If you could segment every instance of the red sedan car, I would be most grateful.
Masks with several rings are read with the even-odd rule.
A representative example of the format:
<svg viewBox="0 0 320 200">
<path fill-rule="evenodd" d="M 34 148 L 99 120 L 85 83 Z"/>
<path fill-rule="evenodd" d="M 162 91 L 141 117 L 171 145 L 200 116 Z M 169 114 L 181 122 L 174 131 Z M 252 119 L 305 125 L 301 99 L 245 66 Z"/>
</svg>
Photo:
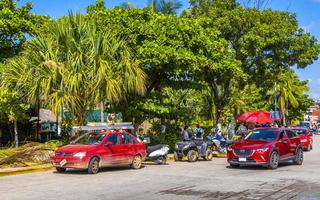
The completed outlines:
<svg viewBox="0 0 320 200">
<path fill-rule="evenodd" d="M 313 149 L 313 135 L 310 131 L 309 133 L 309 129 L 301 127 L 297 127 L 295 128 L 291 128 L 291 130 L 297 134 L 300 139 L 302 145 L 304 149 L 305 150 L 309 151 Z"/>
<path fill-rule="evenodd" d="M 64 172 L 68 168 L 87 169 L 89 173 L 93 174 L 98 173 L 100 167 L 124 165 L 130 165 L 132 168 L 137 169 L 141 168 L 141 163 L 146 157 L 146 148 L 144 143 L 138 141 L 134 136 L 129 133 L 123 132 L 102 132 L 100 133 L 89 133 L 82 136 L 70 144 L 62 147 L 55 151 L 51 159 L 52 163 L 58 172 Z"/>
<path fill-rule="evenodd" d="M 300 140 L 295 133 L 290 130 L 286 129 L 274 128 L 261 128 L 253 130 L 244 140 L 237 141 L 233 145 L 229 146 L 227 153 L 227 158 L 229 163 L 231 167 L 237 167 L 241 165 L 254 165 L 265 166 L 271 169 L 274 169 L 278 167 L 279 162 L 292 160 L 296 165 L 301 165 L 303 161 L 303 148 L 301 144 Z"/>
</svg>

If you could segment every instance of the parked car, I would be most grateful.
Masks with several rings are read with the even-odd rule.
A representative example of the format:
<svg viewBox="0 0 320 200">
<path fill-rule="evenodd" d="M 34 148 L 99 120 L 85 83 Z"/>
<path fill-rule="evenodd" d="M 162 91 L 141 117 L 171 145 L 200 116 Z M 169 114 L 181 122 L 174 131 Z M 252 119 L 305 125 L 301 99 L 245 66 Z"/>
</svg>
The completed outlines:
<svg viewBox="0 0 320 200">
<path fill-rule="evenodd" d="M 300 139 L 302 145 L 304 149 L 305 150 L 309 151 L 313 149 L 313 133 L 306 128 L 297 127 L 295 128 L 291 128 L 291 130 L 297 134 Z"/>
<path fill-rule="evenodd" d="M 137 169 L 141 168 L 141 164 L 146 158 L 146 148 L 144 143 L 138 141 L 132 134 L 125 132 L 101 132 L 97 133 L 87 133 L 80 137 L 70 144 L 62 147 L 55 151 L 51 159 L 53 166 L 55 166 L 58 172 L 65 172 L 67 168 L 87 169 L 88 173 L 93 174 L 98 174 L 99 168 L 103 167 L 125 165 L 130 165 L 133 169 Z"/>
<path fill-rule="evenodd" d="M 174 158 L 176 162 L 182 160 L 184 156 L 187 156 L 187 158 L 189 162 L 194 162 L 198 160 L 198 159 L 202 157 L 204 159 L 208 161 L 211 161 L 213 157 L 212 146 L 213 146 L 213 142 L 209 141 L 197 140 L 193 141 L 189 141 L 177 142 L 175 146 Z"/>
<path fill-rule="evenodd" d="M 293 131 L 288 129 L 274 128 L 259 128 L 252 131 L 245 139 L 237 141 L 232 145 L 228 147 L 227 152 L 227 159 L 231 167 L 238 167 L 241 165 L 254 165 L 263 166 L 267 167 L 271 169 L 277 169 L 279 162 L 289 161 L 292 160 L 294 164 L 301 165 L 303 162 L 303 147 L 301 143 L 300 139 Z"/>
</svg>

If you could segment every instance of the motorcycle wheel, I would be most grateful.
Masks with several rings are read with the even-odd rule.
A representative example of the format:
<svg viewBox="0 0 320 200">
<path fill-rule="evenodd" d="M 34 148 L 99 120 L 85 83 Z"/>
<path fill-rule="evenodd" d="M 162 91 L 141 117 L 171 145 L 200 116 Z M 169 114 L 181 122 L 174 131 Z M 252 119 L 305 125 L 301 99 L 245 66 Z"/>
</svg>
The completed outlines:
<svg viewBox="0 0 320 200">
<path fill-rule="evenodd" d="M 166 156 L 162 156 L 159 160 L 160 160 L 159 164 L 164 165 L 167 163 L 167 157 Z"/>
</svg>

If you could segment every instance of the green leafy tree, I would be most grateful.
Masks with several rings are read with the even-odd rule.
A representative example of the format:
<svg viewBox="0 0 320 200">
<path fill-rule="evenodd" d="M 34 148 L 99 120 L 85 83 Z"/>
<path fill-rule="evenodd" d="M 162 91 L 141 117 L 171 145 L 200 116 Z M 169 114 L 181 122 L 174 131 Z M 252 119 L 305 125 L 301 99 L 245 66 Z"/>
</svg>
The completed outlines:
<svg viewBox="0 0 320 200">
<path fill-rule="evenodd" d="M 32 101 L 42 101 L 57 114 L 60 113 L 63 107 L 69 110 L 73 117 L 73 123 L 76 125 L 83 125 L 88 112 L 95 107 L 97 103 L 104 100 L 112 102 L 119 101 L 127 93 L 134 92 L 140 94 L 144 92 L 144 86 L 145 74 L 139 67 L 138 63 L 132 58 L 131 53 L 124 42 L 112 33 L 110 31 L 98 32 L 94 22 L 86 19 L 82 14 L 72 15 L 67 16 L 51 24 L 45 34 L 39 34 L 30 43 L 27 48 L 20 57 L 11 60 L 7 65 L 11 66 L 3 71 L 4 84 L 8 87 L 14 86 L 23 90 L 27 91 L 27 97 Z"/>
<path fill-rule="evenodd" d="M 22 6 L 17 7 L 17 0 L 0 0 L 0 58 L 0 62 L 3 62 L 3 60 L 19 53 L 27 39 L 27 34 L 32 35 L 50 18 L 38 15 L 30 13 L 32 7 L 32 3 L 28 3 Z"/>
<path fill-rule="evenodd" d="M 222 84 L 226 81 L 226 85 L 233 83 L 233 77 L 241 76 L 241 70 L 238 66 L 238 62 L 233 59 L 233 51 L 228 48 L 228 42 L 219 37 L 220 32 L 213 28 L 204 28 L 208 21 L 206 18 L 193 19 L 182 18 L 172 15 L 167 15 L 153 12 L 150 8 L 140 9 L 126 9 L 118 7 L 110 10 L 103 10 L 89 16 L 95 19 L 103 31 L 112 28 L 118 32 L 120 36 L 127 39 L 127 43 L 132 49 L 142 68 L 148 76 L 147 89 L 146 97 L 141 99 L 134 96 L 129 96 L 125 104 L 119 107 L 125 116 L 132 119 L 137 119 L 145 113 L 137 112 L 129 112 L 128 107 L 135 108 L 132 110 L 139 110 L 136 105 L 141 105 L 141 101 L 150 105 L 145 107 L 154 108 L 152 105 L 164 105 L 163 89 L 167 87 L 176 89 L 204 88 L 208 82 L 210 88 L 212 88 L 212 80 L 218 81 L 215 88 L 220 87 L 224 93 L 221 98 L 232 95 Z M 227 102 L 223 106 L 227 105 L 228 97 L 224 100 Z M 159 101 L 154 104 L 152 99 Z M 162 110 L 159 106 L 159 112 Z"/>
<path fill-rule="evenodd" d="M 290 71 L 284 71 L 278 74 L 277 79 L 277 83 L 275 87 L 267 93 L 271 96 L 270 100 L 272 103 L 273 99 L 273 95 L 276 95 L 278 100 L 277 105 L 278 103 L 279 110 L 282 112 L 283 124 L 286 125 L 286 115 L 288 115 L 289 109 L 290 108 L 295 109 L 299 108 L 299 104 L 298 97 L 305 97 L 304 93 L 308 91 L 309 89 L 306 84 L 308 84 L 304 81 L 299 81 L 298 77 L 297 76 L 293 71 L 289 70 Z"/>
<path fill-rule="evenodd" d="M 183 5 L 181 1 L 177 0 L 149 0 L 149 4 L 155 12 L 159 12 L 165 14 L 177 14 L 177 12 Z"/>
<path fill-rule="evenodd" d="M 19 143 L 18 134 L 18 125 L 17 121 L 20 120 L 24 120 L 28 118 L 27 112 L 30 110 L 29 104 L 26 104 L 21 95 L 20 96 L 17 92 L 11 91 L 5 88 L 0 88 L 0 119 L 3 121 L 8 121 L 14 124 L 13 125 L 14 129 L 15 147 L 18 147 Z"/>
<path fill-rule="evenodd" d="M 305 32 L 299 27 L 295 15 L 287 12 L 269 10 L 260 10 L 252 8 L 244 8 L 238 4 L 235 0 L 193 0 L 191 9 L 183 15 L 196 18 L 203 16 L 209 17 L 211 21 L 208 26 L 216 27 L 221 32 L 221 36 L 229 42 L 231 48 L 235 50 L 235 58 L 241 62 L 241 67 L 245 73 L 249 75 L 248 81 L 256 83 L 258 87 L 265 82 L 263 80 L 275 78 L 273 75 L 283 69 L 288 69 L 292 66 L 296 66 L 299 68 L 304 68 L 318 58 L 320 50 L 316 38 Z"/>
</svg>

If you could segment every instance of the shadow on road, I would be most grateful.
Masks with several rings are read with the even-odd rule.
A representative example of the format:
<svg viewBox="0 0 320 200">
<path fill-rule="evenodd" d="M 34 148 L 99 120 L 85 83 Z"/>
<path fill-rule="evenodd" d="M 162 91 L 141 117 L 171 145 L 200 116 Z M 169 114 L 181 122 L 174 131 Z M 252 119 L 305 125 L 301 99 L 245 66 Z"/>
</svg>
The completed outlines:
<svg viewBox="0 0 320 200">
<path fill-rule="evenodd" d="M 267 170 L 267 168 L 262 166 L 244 166 L 246 165 L 235 168 L 230 166 L 226 166 L 226 168 L 231 169 L 238 170 L 236 169 L 243 170 Z M 279 163 L 277 170 L 278 169 L 285 167 L 295 165 L 291 162 L 282 162 L 284 163 Z"/>
<path fill-rule="evenodd" d="M 52 172 L 56 174 L 75 175 L 89 175 L 86 169 L 67 169 L 67 171 L 61 173 L 56 171 Z M 99 172 L 100 173 L 105 173 L 121 171 L 134 170 L 127 166 L 122 166 L 120 167 L 105 167 L 100 169 Z M 145 168 L 144 164 L 141 168 L 141 169 Z"/>
</svg>

